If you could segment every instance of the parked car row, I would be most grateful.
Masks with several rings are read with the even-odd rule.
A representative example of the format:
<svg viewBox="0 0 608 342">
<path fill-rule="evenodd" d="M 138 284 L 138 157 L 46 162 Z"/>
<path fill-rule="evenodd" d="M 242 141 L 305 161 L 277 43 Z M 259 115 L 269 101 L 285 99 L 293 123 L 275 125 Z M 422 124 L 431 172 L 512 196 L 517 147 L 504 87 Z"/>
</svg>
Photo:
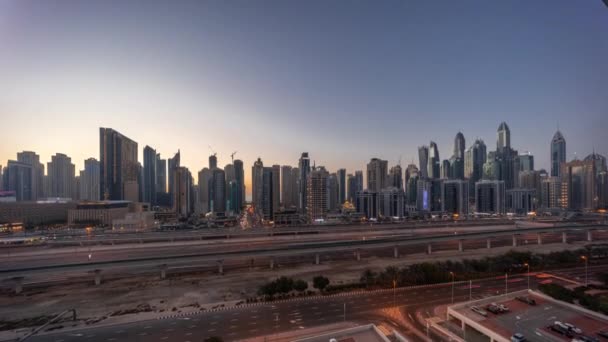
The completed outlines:
<svg viewBox="0 0 608 342">
<path fill-rule="evenodd" d="M 570 342 L 599 342 L 598 338 L 583 335 L 583 330 L 570 323 L 565 322 L 556 321 L 551 325 L 550 324 L 549 329 L 559 334 L 563 335 L 567 337 L 574 337 Z"/>
</svg>

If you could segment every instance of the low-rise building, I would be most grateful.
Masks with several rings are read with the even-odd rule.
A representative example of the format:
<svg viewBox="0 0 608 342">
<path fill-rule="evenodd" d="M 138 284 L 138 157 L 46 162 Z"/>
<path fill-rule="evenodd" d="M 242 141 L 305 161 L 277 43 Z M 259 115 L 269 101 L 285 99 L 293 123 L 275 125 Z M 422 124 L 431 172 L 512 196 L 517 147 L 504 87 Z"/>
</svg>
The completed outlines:
<svg viewBox="0 0 608 342">
<path fill-rule="evenodd" d="M 111 226 L 113 221 L 113 220 L 122 219 L 130 212 L 134 212 L 136 210 L 136 206 L 130 201 L 115 200 L 117 201 L 105 201 L 83 202 L 77 204 L 76 207 L 68 211 L 68 226 Z"/>
<path fill-rule="evenodd" d="M 22 202 L 4 202 L 0 203 L 0 224 L 11 224 L 38 225 L 55 224 L 61 224 L 66 222 L 68 217 L 68 211 L 76 207 L 76 202 L 66 201 L 26 201 Z"/>
<path fill-rule="evenodd" d="M 117 230 L 136 231 L 149 230 L 157 228 L 160 226 L 159 221 L 155 220 L 154 212 L 146 211 L 139 212 L 127 213 L 125 217 L 120 219 L 116 219 L 112 220 L 112 229 Z"/>
</svg>

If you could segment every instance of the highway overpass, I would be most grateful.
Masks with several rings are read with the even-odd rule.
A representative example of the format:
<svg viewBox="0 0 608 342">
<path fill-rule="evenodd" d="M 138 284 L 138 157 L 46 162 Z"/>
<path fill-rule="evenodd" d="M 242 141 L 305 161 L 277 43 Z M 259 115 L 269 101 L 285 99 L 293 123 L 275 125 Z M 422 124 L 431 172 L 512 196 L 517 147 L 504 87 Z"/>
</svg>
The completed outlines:
<svg viewBox="0 0 608 342">
<path fill-rule="evenodd" d="M 473 240 L 479 240 L 486 241 L 486 248 L 491 248 L 493 239 L 511 237 L 513 246 L 517 245 L 517 236 L 524 235 L 536 234 L 536 243 L 543 244 L 543 235 L 561 233 L 561 242 L 567 243 L 569 235 L 584 233 L 587 241 L 593 241 L 595 231 L 608 229 L 608 225 L 568 225 L 570 226 L 548 227 L 518 228 L 495 231 L 472 232 L 456 234 L 450 234 L 427 236 L 409 236 L 383 237 L 377 239 L 324 242 L 316 242 L 296 243 L 259 249 L 246 248 L 238 250 L 195 253 L 166 256 L 158 256 L 107 261 L 78 262 L 29 267 L 0 267 L 0 278 L 5 285 L 7 282 L 15 284 L 15 289 L 19 291 L 23 279 L 35 275 L 54 274 L 72 272 L 88 272 L 94 275 L 97 285 L 101 280 L 101 272 L 131 269 L 158 269 L 163 279 L 169 268 L 204 262 L 217 263 L 218 273 L 223 274 L 223 262 L 231 260 L 252 260 L 256 258 L 269 258 L 269 268 L 274 268 L 276 258 L 311 255 L 311 262 L 319 264 L 321 254 L 344 251 L 352 252 L 354 259 L 359 260 L 361 256 L 361 250 L 391 248 L 395 258 L 399 257 L 399 249 L 406 246 L 421 245 L 426 246 L 427 253 L 432 254 L 433 244 L 449 241 L 457 242 L 459 251 L 464 251 L 464 241 Z"/>
</svg>

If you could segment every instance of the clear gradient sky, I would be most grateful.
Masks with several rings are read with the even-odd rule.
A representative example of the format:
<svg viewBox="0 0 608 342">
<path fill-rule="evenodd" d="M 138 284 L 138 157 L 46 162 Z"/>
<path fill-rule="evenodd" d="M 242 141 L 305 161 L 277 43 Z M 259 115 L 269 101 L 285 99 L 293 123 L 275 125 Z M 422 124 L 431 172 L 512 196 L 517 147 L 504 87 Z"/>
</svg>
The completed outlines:
<svg viewBox="0 0 608 342">
<path fill-rule="evenodd" d="M 0 165 L 15 157 L 19 150 L 36 150 L 45 164 L 55 152 L 67 153 L 81 170 L 85 157 L 99 158 L 99 126 L 112 127 L 138 142 L 141 150 L 147 143 L 167 158 L 181 148 L 183 164 L 194 173 L 206 165 L 210 145 L 217 151 L 220 165 L 227 164 L 233 151 L 244 161 L 248 182 L 253 161 L 259 156 L 265 164 L 296 164 L 301 151 L 308 151 L 312 159 L 332 171 L 344 166 L 348 172 L 364 168 L 370 157 L 381 157 L 394 165 L 401 156 L 404 165 L 417 158 L 417 146 L 436 140 L 442 160 L 451 154 L 455 134 L 461 129 L 470 145 L 477 136 L 485 140 L 489 150 L 495 147 L 497 126 L 505 120 L 511 128 L 513 147 L 534 153 L 538 168 L 549 168 L 549 143 L 558 123 L 567 140 L 569 158 L 586 155 L 593 150 L 608 155 L 608 10 L 600 0 L 424 1 L 324 1 L 221 0 L 205 1 L 124 1 L 0 0 Z"/>
</svg>

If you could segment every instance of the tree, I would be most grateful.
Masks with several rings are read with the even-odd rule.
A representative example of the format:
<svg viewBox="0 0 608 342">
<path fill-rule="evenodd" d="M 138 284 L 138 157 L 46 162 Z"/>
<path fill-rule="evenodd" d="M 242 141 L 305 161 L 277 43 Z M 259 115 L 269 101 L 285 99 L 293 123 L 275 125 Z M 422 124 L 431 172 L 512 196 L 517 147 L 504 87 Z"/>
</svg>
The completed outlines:
<svg viewBox="0 0 608 342">
<path fill-rule="evenodd" d="M 288 277 L 283 276 L 275 280 L 276 288 L 278 293 L 287 293 L 293 290 L 294 282 L 292 278 L 288 278 Z"/>
<path fill-rule="evenodd" d="M 368 287 L 374 284 L 376 280 L 376 275 L 372 270 L 368 269 L 366 269 L 362 274 L 360 280 L 361 283 L 363 283 Z"/>
<path fill-rule="evenodd" d="M 317 276 L 313 278 L 313 287 L 321 291 L 322 291 L 329 285 L 330 281 L 327 277 L 321 276 Z"/>
<path fill-rule="evenodd" d="M 299 279 L 294 282 L 293 287 L 296 291 L 301 292 L 306 291 L 304 290 L 308 289 L 308 284 L 306 281 Z"/>
</svg>

